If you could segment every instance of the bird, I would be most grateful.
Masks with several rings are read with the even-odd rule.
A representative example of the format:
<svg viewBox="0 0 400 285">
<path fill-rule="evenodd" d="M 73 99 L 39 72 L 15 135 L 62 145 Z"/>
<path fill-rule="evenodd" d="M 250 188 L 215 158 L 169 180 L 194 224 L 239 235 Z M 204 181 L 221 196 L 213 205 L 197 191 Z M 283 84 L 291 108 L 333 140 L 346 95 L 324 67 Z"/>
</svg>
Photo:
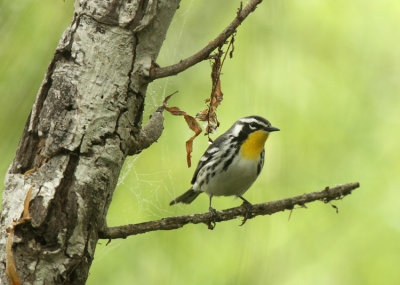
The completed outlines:
<svg viewBox="0 0 400 285">
<path fill-rule="evenodd" d="M 251 217 L 252 204 L 243 197 L 243 195 L 255 181 L 263 168 L 265 155 L 264 145 L 271 132 L 281 131 L 280 129 L 272 126 L 268 120 L 260 116 L 253 115 L 242 118 L 238 120 L 224 133 L 217 138 L 207 149 L 199 161 L 191 181 L 192 187 L 184 193 L 170 202 L 171 206 L 179 203 L 190 204 L 203 192 L 209 195 L 209 209 L 212 221 L 215 227 L 216 210 L 212 206 L 212 198 L 215 196 L 235 196 L 241 199 L 248 210 L 243 220 L 242 225 Z"/>
</svg>

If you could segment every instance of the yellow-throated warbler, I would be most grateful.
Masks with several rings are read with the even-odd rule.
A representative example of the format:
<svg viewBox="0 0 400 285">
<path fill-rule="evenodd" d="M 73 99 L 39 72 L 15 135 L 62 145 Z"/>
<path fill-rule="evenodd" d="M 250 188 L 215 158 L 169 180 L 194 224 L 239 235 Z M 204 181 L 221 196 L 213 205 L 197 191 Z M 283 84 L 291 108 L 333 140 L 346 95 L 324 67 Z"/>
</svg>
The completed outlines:
<svg viewBox="0 0 400 285">
<path fill-rule="evenodd" d="M 227 131 L 216 139 L 208 148 L 200 160 L 191 181 L 192 188 L 180 196 L 171 201 L 170 205 L 181 203 L 190 204 L 200 193 L 204 192 L 209 195 L 209 209 L 213 217 L 217 213 L 211 206 L 212 196 L 228 196 L 235 195 L 240 198 L 251 208 L 251 204 L 241 196 L 247 191 L 259 175 L 264 163 L 264 145 L 268 137 L 270 132 L 279 131 L 278 128 L 271 126 L 269 121 L 259 116 L 249 116 L 240 119 Z"/>
</svg>

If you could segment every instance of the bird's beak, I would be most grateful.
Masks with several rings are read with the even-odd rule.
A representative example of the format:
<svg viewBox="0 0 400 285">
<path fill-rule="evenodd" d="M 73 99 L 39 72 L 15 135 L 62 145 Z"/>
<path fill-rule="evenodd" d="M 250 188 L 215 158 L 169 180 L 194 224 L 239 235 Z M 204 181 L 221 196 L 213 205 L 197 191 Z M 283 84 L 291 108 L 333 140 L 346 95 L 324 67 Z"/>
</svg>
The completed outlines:
<svg viewBox="0 0 400 285">
<path fill-rule="evenodd" d="M 269 132 L 281 131 L 279 130 L 281 129 L 271 126 L 269 127 L 268 127 L 265 129 Z"/>
</svg>

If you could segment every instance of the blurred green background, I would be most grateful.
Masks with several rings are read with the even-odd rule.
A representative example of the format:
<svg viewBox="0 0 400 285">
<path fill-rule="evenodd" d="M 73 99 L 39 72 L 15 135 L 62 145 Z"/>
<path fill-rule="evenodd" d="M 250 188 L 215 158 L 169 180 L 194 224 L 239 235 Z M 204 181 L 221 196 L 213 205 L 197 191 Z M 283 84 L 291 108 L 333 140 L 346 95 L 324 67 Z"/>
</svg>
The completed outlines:
<svg viewBox="0 0 400 285">
<path fill-rule="evenodd" d="M 240 219 L 219 224 L 213 232 L 202 225 L 189 225 L 179 230 L 149 233 L 111 242 L 100 241 L 87 284 L 400 284 L 400 153 L 399 149 L 400 107 L 400 2 L 396 0 L 367 1 L 297 0 L 292 1 L 265 1 L 239 28 L 235 44 L 234 58 L 226 60 L 221 81 L 225 98 L 217 113 L 222 125 L 216 137 L 240 117 L 256 114 L 267 118 L 282 131 L 273 134 L 267 142 L 267 160 L 262 174 L 245 197 L 254 203 L 284 198 L 343 183 L 359 181 L 362 187 L 343 200 L 333 203 L 339 207 L 339 215 L 328 205 L 318 202 L 309 205 L 307 209 L 296 209 L 288 221 L 289 212 L 256 218 L 239 227 Z M 34 0 L 12 1 L 0 0 L 0 160 L 1 185 L 7 169 L 13 158 L 26 119 L 61 34 L 72 20 L 73 1 Z M 165 130 L 159 142 L 141 154 L 126 161 L 107 217 L 110 226 L 147 221 L 169 216 L 203 212 L 208 208 L 207 195 L 202 195 L 191 205 L 168 206 L 169 201 L 189 188 L 194 168 L 187 169 L 185 158 L 185 142 L 192 134 L 182 118 L 166 115 Z M 169 31 L 158 60 L 161 66 L 171 64 L 194 53 L 210 41 L 232 20 L 240 1 L 211 1 L 189 0 L 182 2 Z M 180 90 L 169 102 L 193 115 L 204 108 L 204 100 L 210 93 L 210 63 L 204 62 L 179 75 L 157 81 L 148 88 L 145 121 L 167 94 Z M 207 139 L 201 135 L 194 143 L 193 162 L 194 166 L 207 146 Z M 214 208 L 221 209 L 239 205 L 241 201 L 228 198 L 214 198 Z"/>
</svg>

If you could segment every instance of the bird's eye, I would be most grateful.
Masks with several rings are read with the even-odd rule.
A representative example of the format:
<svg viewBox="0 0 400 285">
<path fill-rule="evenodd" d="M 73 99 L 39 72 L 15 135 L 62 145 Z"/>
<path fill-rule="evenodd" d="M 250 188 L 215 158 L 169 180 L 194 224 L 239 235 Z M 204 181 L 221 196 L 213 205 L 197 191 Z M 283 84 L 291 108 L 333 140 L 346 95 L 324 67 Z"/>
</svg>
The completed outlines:
<svg viewBox="0 0 400 285">
<path fill-rule="evenodd" d="M 254 123 L 250 123 L 249 127 L 252 129 L 256 129 L 257 125 Z"/>
</svg>

